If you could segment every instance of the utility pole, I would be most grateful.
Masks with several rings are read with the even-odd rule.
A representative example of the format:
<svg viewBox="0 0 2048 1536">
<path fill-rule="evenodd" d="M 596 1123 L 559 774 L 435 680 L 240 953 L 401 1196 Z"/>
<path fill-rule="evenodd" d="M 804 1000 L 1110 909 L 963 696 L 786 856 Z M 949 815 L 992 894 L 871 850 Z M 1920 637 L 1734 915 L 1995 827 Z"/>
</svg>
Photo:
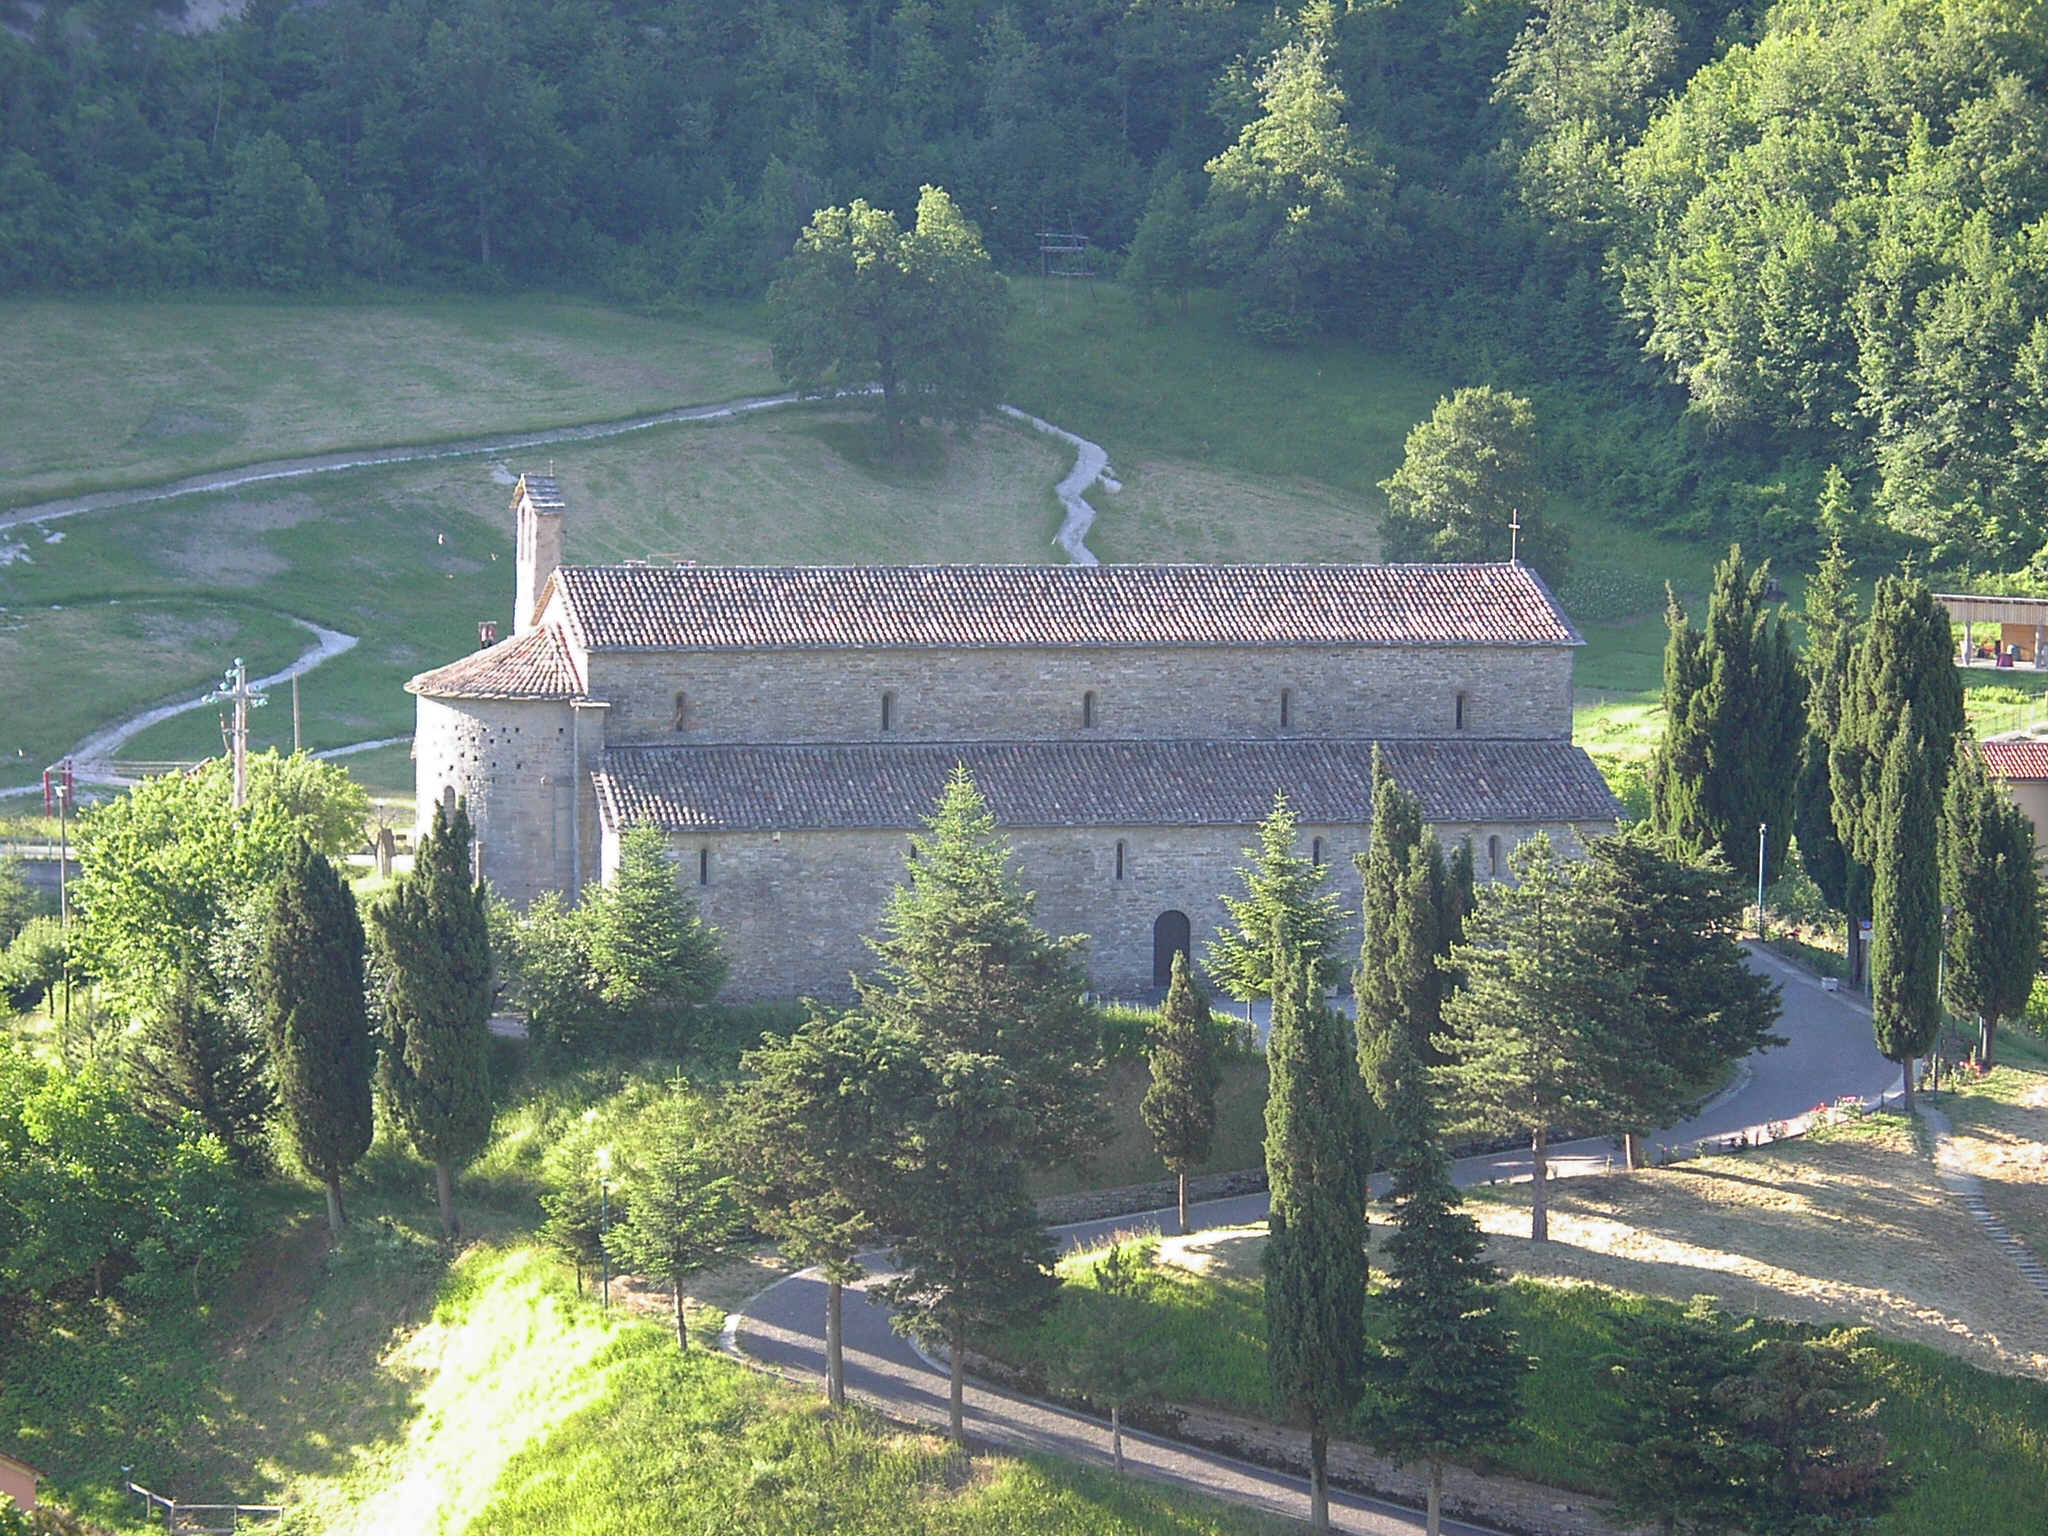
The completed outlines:
<svg viewBox="0 0 2048 1536">
<path fill-rule="evenodd" d="M 1765 937 L 1764 930 L 1765 845 L 1765 836 L 1767 829 L 1767 822 L 1760 822 L 1758 838 L 1758 858 L 1759 864 L 1757 890 L 1757 930 L 1759 942 Z"/>
<path fill-rule="evenodd" d="M 249 687 L 245 661 L 237 656 L 232 667 L 224 675 L 222 686 L 205 697 L 205 703 L 231 703 L 233 707 L 230 746 L 233 769 L 233 808 L 239 810 L 245 805 L 247 796 L 248 715 L 251 708 L 260 707 L 268 702 L 266 695 Z"/>
<path fill-rule="evenodd" d="M 299 690 L 299 675 L 295 672 L 291 677 L 292 695 L 293 755 L 298 755 L 301 751 L 301 724 Z"/>
<path fill-rule="evenodd" d="M 63 1038 L 68 1041 L 71 1017 L 71 970 L 69 958 L 68 857 L 68 815 L 73 793 L 73 760 L 66 758 L 61 765 L 58 783 L 58 804 L 60 835 L 59 883 L 60 901 L 60 930 L 65 946 L 63 1012 Z"/>
</svg>

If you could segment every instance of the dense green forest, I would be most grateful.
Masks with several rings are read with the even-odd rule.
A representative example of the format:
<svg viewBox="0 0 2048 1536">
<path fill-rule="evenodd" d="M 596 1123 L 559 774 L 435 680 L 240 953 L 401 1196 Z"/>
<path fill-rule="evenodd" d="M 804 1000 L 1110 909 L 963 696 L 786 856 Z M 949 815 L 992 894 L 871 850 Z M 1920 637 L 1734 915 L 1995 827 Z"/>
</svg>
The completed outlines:
<svg viewBox="0 0 2048 1536">
<path fill-rule="evenodd" d="M 1174 292 L 1198 281 L 1227 289 L 1252 344 L 1339 333 L 1535 399 L 1550 483 L 1621 520 L 1798 552 L 1824 523 L 1865 549 L 2048 576 L 2048 15 L 2024 0 L 1545 0 L 1316 0 L 1295 10 L 1232 0 L 610 0 L 258 0 L 217 30 L 184 30 L 178 0 L 0 6 L 0 290 L 297 289 L 363 282 L 470 288 L 563 287 L 649 307 L 758 295 L 814 208 L 858 198 L 908 213 L 925 183 L 944 186 L 1011 270 L 1036 266 L 1040 230 L 1079 230 L 1171 319 Z"/>
</svg>

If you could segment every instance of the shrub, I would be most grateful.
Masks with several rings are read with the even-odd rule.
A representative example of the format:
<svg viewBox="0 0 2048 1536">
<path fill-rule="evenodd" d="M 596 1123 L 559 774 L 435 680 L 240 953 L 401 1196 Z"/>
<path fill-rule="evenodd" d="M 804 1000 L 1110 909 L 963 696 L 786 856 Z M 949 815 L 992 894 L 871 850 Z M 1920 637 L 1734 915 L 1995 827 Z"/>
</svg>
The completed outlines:
<svg viewBox="0 0 2048 1536">
<path fill-rule="evenodd" d="M 67 951 L 66 941 L 57 918 L 36 917 L 26 920 L 0 959 L 0 986 L 12 1008 L 19 1012 L 34 1008 L 56 988 L 64 973 Z"/>
</svg>

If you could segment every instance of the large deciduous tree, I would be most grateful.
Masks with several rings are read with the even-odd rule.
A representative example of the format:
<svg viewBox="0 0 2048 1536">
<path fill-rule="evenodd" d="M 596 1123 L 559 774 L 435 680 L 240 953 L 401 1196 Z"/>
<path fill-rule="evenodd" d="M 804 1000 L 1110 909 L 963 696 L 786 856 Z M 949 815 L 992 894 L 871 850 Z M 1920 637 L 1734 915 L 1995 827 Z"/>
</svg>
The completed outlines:
<svg viewBox="0 0 2048 1536">
<path fill-rule="evenodd" d="M 1288 948 L 1276 943 L 1274 1010 L 1267 1051 L 1270 1082 L 1266 1113 L 1265 1157 L 1270 1191 L 1269 1236 L 1263 1256 L 1269 1369 L 1275 1399 L 1309 1428 L 1311 1458 L 1311 1523 L 1316 1530 L 1328 1530 L 1327 1435 L 1355 1405 L 1362 1387 L 1366 1343 L 1364 1309 L 1367 1274 L 1367 1209 L 1370 1156 L 1367 1111 L 1346 1023 L 1322 1002 L 1314 957 Z"/>
<path fill-rule="evenodd" d="M 454 1174 L 484 1146 L 493 1119 L 489 1075 L 490 952 L 483 887 L 471 878 L 472 832 L 466 808 L 458 803 L 452 814 L 437 804 L 431 831 L 416 853 L 414 870 L 372 912 L 381 975 L 384 1037 L 379 1066 L 387 1106 L 419 1155 L 434 1164 L 443 1233 L 451 1243 L 459 1234 L 453 1188 Z"/>
<path fill-rule="evenodd" d="M 964 424 L 995 406 L 1002 388 L 1004 335 L 1012 307 L 1006 281 L 991 265 L 978 233 L 942 189 L 924 186 L 912 229 L 901 230 L 893 213 L 862 202 L 818 210 L 768 292 L 773 363 L 782 378 L 803 394 L 822 395 L 877 386 L 892 445 L 900 449 L 906 427 L 927 418 Z"/>
<path fill-rule="evenodd" d="M 329 861 L 302 838 L 295 842 L 267 909 L 254 980 L 268 1037 L 279 1102 L 302 1167 L 325 1186 L 330 1231 L 338 1232 L 345 1220 L 340 1177 L 367 1152 L 373 1133 L 371 1081 L 372 1042 L 365 997 L 364 934 L 353 894 Z"/>
<path fill-rule="evenodd" d="M 1941 894 L 1950 917 L 1946 939 L 1946 998 L 1979 1024 L 1978 1061 L 1983 1067 L 1993 1066 L 1997 1026 L 2024 1010 L 2039 966 L 2042 944 L 2042 910 L 2032 822 L 1989 776 L 1972 740 L 1957 737 L 1944 805 Z"/>
<path fill-rule="evenodd" d="M 1283 795 L 1276 792 L 1272 810 L 1259 826 L 1259 848 L 1243 850 L 1250 864 L 1239 868 L 1245 894 L 1222 896 L 1229 921 L 1204 948 L 1206 969 L 1228 995 L 1248 1005 L 1256 998 L 1271 996 L 1277 981 L 1272 965 L 1276 944 L 1312 959 L 1319 987 L 1335 986 L 1343 971 L 1336 949 L 1344 917 L 1338 894 L 1328 887 L 1326 870 L 1298 850 L 1299 822 Z"/>
<path fill-rule="evenodd" d="M 1769 611 L 1769 562 L 1749 568 L 1736 545 L 1715 571 L 1704 632 L 1695 630 L 1674 599 L 1670 605 L 1663 695 L 1664 733 L 1651 768 L 1652 823 L 1677 852 L 1691 857 L 1715 848 L 1732 871 L 1750 883 L 1758 877 L 1759 828 L 1767 828 L 1761 854 L 1769 870 L 1779 869 L 1792 838 L 1794 797 L 1805 728 L 1804 687 L 1785 622 Z"/>
<path fill-rule="evenodd" d="M 1215 1027 L 1207 999 L 1192 981 L 1185 953 L 1174 954 L 1169 985 L 1149 1051 L 1149 1084 L 1140 1109 L 1158 1155 L 1176 1178 L 1179 1230 L 1188 1231 L 1187 1181 L 1190 1170 L 1208 1156 L 1216 1124 L 1216 1096 L 1221 1080 Z"/>
<path fill-rule="evenodd" d="M 1239 326 L 1247 335 L 1265 342 L 1298 343 L 1331 323 L 1354 325 L 1367 316 L 1376 292 L 1373 261 L 1389 242 L 1390 175 L 1346 120 L 1347 102 L 1325 42 L 1314 39 L 1287 42 L 1268 59 L 1255 80 L 1261 109 L 1240 131 L 1236 142 L 1208 163 L 1209 189 L 1201 214 L 1201 247 L 1207 264 L 1231 286 L 1239 300 Z"/>
<path fill-rule="evenodd" d="M 1506 560 L 1514 552 L 1554 586 L 1568 573 L 1568 539 L 1565 531 L 1544 519 L 1547 494 L 1539 468 L 1533 409 L 1528 400 L 1488 386 L 1461 388 L 1437 403 L 1431 415 L 1408 433 L 1402 463 L 1380 487 L 1387 497 L 1383 552 L 1387 559 L 1445 562 Z"/>
<path fill-rule="evenodd" d="M 1912 1109 L 1914 1063 L 1934 1045 L 1940 1022 L 1938 971 L 1942 944 L 1938 860 L 1939 804 L 1933 781 L 1936 752 L 1918 731 L 1915 713 L 1909 706 L 1900 716 L 1899 730 L 1886 754 L 1878 808 L 1872 901 L 1873 927 L 1870 967 L 1873 1026 L 1879 1053 L 1902 1066 L 1906 1110 Z"/>
<path fill-rule="evenodd" d="M 1589 1129 L 1614 1125 L 1630 1108 L 1620 1088 L 1622 1058 L 1640 1041 L 1642 1004 L 1636 993 L 1638 973 L 1618 967 L 1600 941 L 1599 925 L 1575 901 L 1567 866 L 1541 832 L 1516 848 L 1507 861 L 1512 879 L 1486 885 L 1451 961 L 1464 973 L 1464 985 L 1444 1003 L 1446 1064 L 1433 1072 L 1445 1095 L 1451 1131 L 1529 1135 L 1532 1154 L 1531 1240 L 1547 1241 L 1548 1136 L 1553 1125 Z"/>
</svg>

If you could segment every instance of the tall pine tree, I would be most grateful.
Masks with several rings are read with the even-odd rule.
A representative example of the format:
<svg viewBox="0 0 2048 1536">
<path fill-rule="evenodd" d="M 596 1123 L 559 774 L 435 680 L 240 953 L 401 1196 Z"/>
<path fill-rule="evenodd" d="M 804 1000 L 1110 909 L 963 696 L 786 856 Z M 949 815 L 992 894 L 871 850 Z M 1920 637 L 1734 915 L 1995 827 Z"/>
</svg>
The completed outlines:
<svg viewBox="0 0 2048 1536">
<path fill-rule="evenodd" d="M 1283 794 L 1276 793 L 1273 808 L 1259 826 L 1259 848 L 1244 850 L 1251 866 L 1238 869 L 1245 887 L 1243 896 L 1222 896 L 1230 920 L 1207 945 L 1204 960 L 1209 973 L 1226 994 L 1247 1005 L 1247 1018 L 1253 999 L 1272 997 L 1277 979 L 1272 969 L 1275 944 L 1307 955 L 1314 961 L 1318 987 L 1336 986 L 1343 972 L 1336 948 L 1345 914 L 1335 891 L 1328 888 L 1325 869 L 1297 850 L 1299 823 Z"/>
<path fill-rule="evenodd" d="M 1185 953 L 1174 954 L 1170 981 L 1149 1054 L 1150 1082 L 1140 1109 L 1158 1155 L 1176 1178 L 1179 1231 L 1188 1231 L 1187 1181 L 1190 1170 L 1208 1156 L 1216 1124 L 1216 1096 L 1221 1080 L 1215 1029 L 1209 1004 L 1191 979 Z"/>
<path fill-rule="evenodd" d="M 680 1284 L 726 1255 L 745 1226 L 745 1212 L 734 1195 L 732 1174 L 718 1160 L 719 1138 L 702 1102 L 679 1081 L 640 1118 L 628 1156 L 625 1218 L 610 1228 L 603 1238 L 604 1252 L 622 1271 L 668 1283 L 671 1294 L 672 1325 L 680 1351 L 689 1348 Z"/>
<path fill-rule="evenodd" d="M 1487 885 L 1452 957 L 1465 982 L 1444 1004 L 1446 1064 L 1433 1074 L 1444 1091 L 1452 1133 L 1528 1134 L 1532 1153 L 1531 1240 L 1547 1241 L 1548 1137 L 1552 1126 L 1613 1127 L 1632 1112 L 1624 1086 L 1626 1057 L 1642 1036 L 1639 973 L 1619 967 L 1599 941 L 1598 923 L 1577 909 L 1566 865 L 1541 832 L 1517 847 L 1508 860 L 1512 879 Z"/>
<path fill-rule="evenodd" d="M 384 1039 L 379 1075 L 389 1109 L 419 1155 L 434 1163 L 443 1234 L 451 1243 L 459 1234 L 453 1187 L 454 1174 L 485 1145 L 492 1119 L 489 1067 L 490 952 L 483 887 L 471 878 L 471 824 L 459 801 L 452 814 L 437 804 L 430 834 L 417 850 L 414 869 L 372 912 L 382 974 Z"/>
<path fill-rule="evenodd" d="M 274 1101 L 265 1044 L 238 1011 L 223 1006 L 205 970 L 188 964 L 177 969 L 159 1001 L 136 1026 L 128 1043 L 127 1074 L 138 1107 L 160 1124 L 172 1125 L 187 1113 L 197 1116 L 245 1170 L 257 1167 L 264 1161 L 266 1127 Z"/>
<path fill-rule="evenodd" d="M 330 1231 L 339 1232 L 345 1220 L 340 1177 L 364 1155 L 372 1141 L 371 1042 L 364 983 L 364 934 L 353 893 L 325 857 L 301 837 L 291 845 L 267 911 L 253 980 L 268 1038 L 278 1101 L 302 1167 L 324 1183 Z"/>
<path fill-rule="evenodd" d="M 1279 978 L 1267 1050 L 1270 1080 L 1266 1114 L 1265 1158 L 1270 1190 L 1269 1236 L 1264 1255 L 1268 1360 L 1275 1399 L 1308 1427 L 1311 1453 L 1311 1523 L 1315 1530 L 1328 1530 L 1328 1431 L 1349 1413 L 1361 1392 L 1364 1366 L 1369 1145 L 1365 1103 L 1346 1023 L 1323 1004 L 1315 979 L 1315 958 L 1278 947 L 1271 972 Z"/>
<path fill-rule="evenodd" d="M 1394 1091 L 1392 1076 L 1400 1063 L 1426 1061 L 1434 1049 L 1431 1043 L 1440 1026 L 1441 982 L 1439 963 L 1450 883 L 1438 843 L 1423 824 L 1419 798 L 1397 786 L 1376 746 L 1373 758 L 1373 807 L 1368 850 L 1357 859 L 1362 888 L 1362 942 L 1354 984 L 1359 1070 L 1368 1093 L 1381 1110 L 1390 1104 Z"/>
<path fill-rule="evenodd" d="M 1979 1023 L 1978 1062 L 1986 1068 L 1993 1066 L 1997 1025 L 2025 1008 L 2041 957 L 2042 913 L 2032 822 L 1991 779 L 1973 741 L 1958 736 L 1944 804 L 1941 895 L 1951 915 L 1946 942 L 1946 989 L 1949 1002 Z"/>
<path fill-rule="evenodd" d="M 1665 732 L 1652 768 L 1652 823 L 1676 850 L 1695 855 L 1715 847 L 1738 876 L 1756 879 L 1759 825 L 1766 827 L 1764 856 L 1770 869 L 1779 868 L 1792 836 L 1793 795 L 1804 734 L 1804 686 L 1784 619 L 1770 612 L 1768 562 L 1749 568 L 1735 545 L 1715 572 L 1703 635 L 1694 633 L 1674 599 L 1670 604 L 1664 692 Z"/>
<path fill-rule="evenodd" d="M 1427 1470 L 1426 1536 L 1439 1536 L 1446 1465 L 1451 1459 L 1508 1437 L 1520 1414 L 1520 1381 L 1531 1365 L 1495 1310 L 1499 1273 L 1482 1256 L 1484 1241 L 1476 1223 L 1463 1209 L 1439 1141 L 1428 1076 L 1411 1060 L 1392 1075 L 1396 1095 L 1388 1110 L 1392 1177 L 1386 1198 L 1396 1227 L 1386 1246 L 1385 1269 L 1389 1283 L 1378 1300 L 1387 1318 L 1377 1351 L 1367 1356 L 1366 1432 L 1376 1445 L 1400 1459 L 1423 1461 Z"/>
<path fill-rule="evenodd" d="M 1916 714 L 1909 705 L 1899 717 L 1899 729 L 1885 757 L 1878 812 L 1872 904 L 1873 930 L 1871 960 L 1873 1028 L 1879 1053 L 1902 1066 L 1906 1112 L 1912 1111 L 1914 1062 L 1933 1046 L 1939 1026 L 1938 970 L 1942 945 L 1938 861 L 1938 803 L 1934 785 L 1934 754 L 1918 731 Z"/>
</svg>

